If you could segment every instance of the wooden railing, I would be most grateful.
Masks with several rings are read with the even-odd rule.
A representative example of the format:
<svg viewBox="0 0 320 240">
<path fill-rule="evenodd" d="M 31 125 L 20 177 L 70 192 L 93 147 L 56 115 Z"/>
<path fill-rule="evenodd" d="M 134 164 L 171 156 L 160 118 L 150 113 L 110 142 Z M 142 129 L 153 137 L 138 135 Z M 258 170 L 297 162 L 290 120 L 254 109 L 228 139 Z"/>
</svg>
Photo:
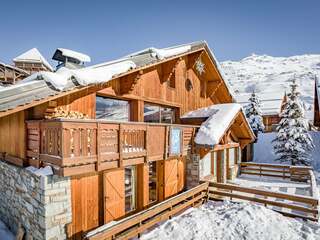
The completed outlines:
<svg viewBox="0 0 320 240">
<path fill-rule="evenodd" d="M 309 171 L 312 170 L 312 167 L 302 166 L 295 166 L 279 164 L 258 163 L 250 162 L 244 162 L 240 164 L 240 174 L 245 174 L 263 176 L 272 177 L 276 177 L 286 179 L 288 178 L 292 180 L 299 181 L 305 181 L 310 180 L 310 175 Z"/>
<path fill-rule="evenodd" d="M 249 188 L 236 185 L 232 184 L 226 184 L 210 182 L 208 190 L 208 199 L 220 199 L 228 198 L 232 200 L 237 199 L 259 203 L 269 206 L 279 207 L 282 210 L 275 210 L 285 215 L 295 217 L 299 217 L 312 220 L 317 222 L 318 216 L 318 199 L 313 197 L 281 193 L 267 190 L 263 190 L 255 188 Z M 300 213 L 294 213 L 290 210 L 298 211 Z"/>
<path fill-rule="evenodd" d="M 202 204 L 206 200 L 208 185 L 208 183 L 203 183 L 196 187 L 164 201 L 148 209 L 131 216 L 125 218 L 121 220 L 117 221 L 112 224 L 107 224 L 100 227 L 86 234 L 85 239 L 92 240 L 115 239 L 128 239 L 137 236 L 149 228 L 160 222 L 168 219 L 172 216 L 191 206 L 197 206 Z"/>
<path fill-rule="evenodd" d="M 145 162 L 165 159 L 169 157 L 170 142 L 169 137 L 171 127 L 176 127 L 181 128 L 181 152 L 180 156 L 184 156 L 191 150 L 192 142 L 197 126 L 169 124 L 158 124 L 131 122 L 125 123 L 101 121 L 97 120 L 73 120 L 62 119 L 58 120 L 27 121 L 27 155 L 31 164 L 36 166 L 42 164 L 54 166 L 58 175 L 67 176 L 103 170 L 118 167 Z"/>
</svg>

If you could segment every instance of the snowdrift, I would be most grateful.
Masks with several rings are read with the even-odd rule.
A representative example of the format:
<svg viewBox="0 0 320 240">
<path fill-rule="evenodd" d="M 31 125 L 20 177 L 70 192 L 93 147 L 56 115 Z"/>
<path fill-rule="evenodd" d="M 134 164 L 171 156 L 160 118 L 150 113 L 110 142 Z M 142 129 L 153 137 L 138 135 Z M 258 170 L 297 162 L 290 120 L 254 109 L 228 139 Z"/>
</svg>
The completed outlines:
<svg viewBox="0 0 320 240">
<path fill-rule="evenodd" d="M 141 239 L 146 240 L 157 239 L 162 240 L 168 240 L 172 239 L 177 240 L 203 240 L 207 239 L 226 240 L 258 240 L 287 240 L 307 239 L 312 240 L 320 239 L 320 224 L 305 222 L 298 220 L 287 218 L 282 215 L 264 207 L 248 203 L 235 203 L 225 202 L 219 205 L 210 202 L 199 208 L 192 208 L 181 215 L 174 218 L 161 225 L 152 231 L 142 236 Z"/>
</svg>

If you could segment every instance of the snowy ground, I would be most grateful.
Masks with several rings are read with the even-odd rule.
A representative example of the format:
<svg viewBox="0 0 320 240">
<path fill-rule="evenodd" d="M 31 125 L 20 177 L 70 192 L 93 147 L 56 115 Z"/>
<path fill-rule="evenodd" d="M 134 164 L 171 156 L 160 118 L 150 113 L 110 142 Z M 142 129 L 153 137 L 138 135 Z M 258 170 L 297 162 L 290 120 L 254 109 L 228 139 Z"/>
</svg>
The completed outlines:
<svg viewBox="0 0 320 240">
<path fill-rule="evenodd" d="M 15 237 L 8 229 L 4 223 L 0 220 L 0 240 L 14 240 L 15 238 Z"/>
<path fill-rule="evenodd" d="M 215 240 L 281 240 L 296 240 L 301 239 L 316 240 L 320 240 L 320 224 L 312 223 L 285 217 L 278 213 L 261 206 L 249 203 L 233 203 L 227 202 L 219 203 L 219 206 L 215 203 L 210 202 L 198 208 L 192 208 L 188 210 L 181 215 L 173 218 L 152 231 L 143 235 L 141 239 L 145 240 L 158 239 L 168 240 L 172 239 L 177 240 Z"/>
<path fill-rule="evenodd" d="M 262 189 L 291 194 L 295 194 L 305 196 L 310 196 L 311 190 L 310 185 L 309 183 L 297 182 L 293 182 L 289 180 L 285 180 L 280 178 L 265 177 L 261 177 L 253 175 L 248 175 L 244 174 L 239 176 L 231 183 L 247 187 L 259 188 Z"/>
</svg>

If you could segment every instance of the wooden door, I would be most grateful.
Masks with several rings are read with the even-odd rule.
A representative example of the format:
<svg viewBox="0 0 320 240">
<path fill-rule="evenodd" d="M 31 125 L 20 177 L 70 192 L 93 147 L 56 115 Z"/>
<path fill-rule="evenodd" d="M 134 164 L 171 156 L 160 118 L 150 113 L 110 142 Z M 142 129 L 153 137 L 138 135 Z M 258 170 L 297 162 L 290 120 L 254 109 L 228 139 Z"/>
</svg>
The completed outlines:
<svg viewBox="0 0 320 240">
<path fill-rule="evenodd" d="M 184 189 L 185 185 L 186 173 L 185 175 L 186 171 L 186 159 L 185 157 L 181 157 L 180 159 L 179 157 L 178 164 L 178 192 L 182 191 Z"/>
<path fill-rule="evenodd" d="M 108 171 L 104 173 L 104 222 L 106 223 L 118 218 L 122 217 L 125 213 L 125 186 L 124 182 L 125 178 L 124 169 L 115 169 L 117 170 Z"/>
<path fill-rule="evenodd" d="M 172 159 L 170 160 L 165 160 L 164 163 L 164 198 L 167 198 L 173 195 L 175 195 L 178 191 L 178 159 Z"/>
</svg>

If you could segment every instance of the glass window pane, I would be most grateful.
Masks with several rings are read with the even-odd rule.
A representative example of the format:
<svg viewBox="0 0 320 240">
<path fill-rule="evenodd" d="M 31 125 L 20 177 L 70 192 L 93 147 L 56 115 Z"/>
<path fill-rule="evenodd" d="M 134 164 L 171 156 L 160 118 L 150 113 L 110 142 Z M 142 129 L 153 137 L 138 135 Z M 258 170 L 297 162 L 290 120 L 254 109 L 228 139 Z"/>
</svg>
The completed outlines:
<svg viewBox="0 0 320 240">
<path fill-rule="evenodd" d="M 96 100 L 96 118 L 99 119 L 104 119 L 112 121 L 129 121 L 129 102 L 127 101 L 109 98 L 102 97 L 97 95 Z"/>
<path fill-rule="evenodd" d="M 211 158 L 212 154 L 210 153 L 206 154 L 200 161 L 200 167 L 199 165 L 200 169 L 199 168 L 200 172 L 200 176 L 201 178 L 204 177 L 211 175 L 212 165 L 211 167 L 212 160 Z"/>
<path fill-rule="evenodd" d="M 136 209 L 136 194 L 137 190 L 136 177 L 136 168 L 135 166 L 125 167 L 125 210 L 126 212 L 130 212 Z"/>
<path fill-rule="evenodd" d="M 149 165 L 149 201 L 150 203 L 158 201 L 157 200 L 157 166 L 156 162 L 150 162 Z"/>
<path fill-rule="evenodd" d="M 160 106 L 152 105 L 148 104 L 144 104 L 144 122 L 151 122 L 160 123 Z"/>
<path fill-rule="evenodd" d="M 175 113 L 174 109 L 171 108 L 161 107 L 161 123 L 170 123 L 170 124 L 175 122 Z"/>
<path fill-rule="evenodd" d="M 213 175 L 216 176 L 217 176 L 217 158 L 218 156 L 216 150 L 213 154 L 213 158 L 214 156 L 213 161 Z"/>
<path fill-rule="evenodd" d="M 231 167 L 235 165 L 235 149 L 234 148 L 230 148 L 229 151 L 229 167 Z"/>
</svg>

